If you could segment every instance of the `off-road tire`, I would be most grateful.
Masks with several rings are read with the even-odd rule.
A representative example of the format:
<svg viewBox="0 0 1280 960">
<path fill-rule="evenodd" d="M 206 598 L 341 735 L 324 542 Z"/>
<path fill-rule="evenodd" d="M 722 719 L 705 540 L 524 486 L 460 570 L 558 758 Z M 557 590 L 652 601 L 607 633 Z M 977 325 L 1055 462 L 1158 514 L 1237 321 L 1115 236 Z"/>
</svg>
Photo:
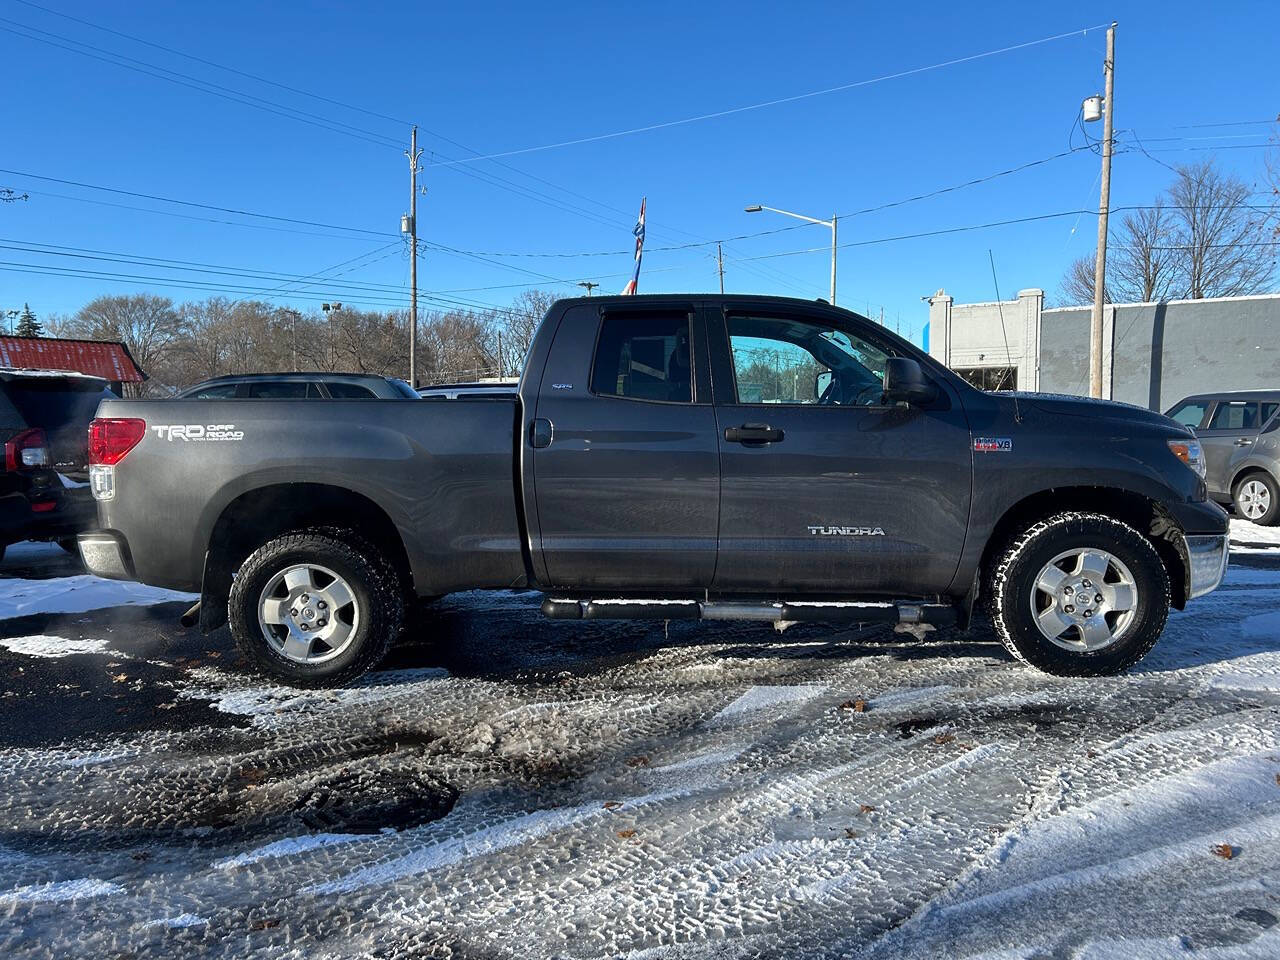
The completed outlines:
<svg viewBox="0 0 1280 960">
<path fill-rule="evenodd" d="M 999 640 L 1017 660 L 1057 676 L 1094 676 L 1118 674 L 1139 661 L 1158 640 L 1167 620 L 1171 597 L 1169 574 L 1152 543 L 1131 526 L 1107 515 L 1066 511 L 1039 522 L 1012 538 L 999 554 L 990 577 L 988 595 L 991 618 Z M 1134 619 L 1125 632 L 1111 645 L 1095 651 L 1072 651 L 1057 645 L 1040 631 L 1031 612 L 1031 598 L 1035 580 L 1046 563 L 1066 550 L 1095 546 L 1110 553 L 1129 567 L 1138 591 Z"/>
<path fill-rule="evenodd" d="M 1263 471 L 1255 471 L 1238 479 L 1232 490 L 1233 507 L 1237 516 L 1260 526 L 1272 526 L 1280 524 L 1280 486 L 1273 477 Z M 1262 483 L 1267 489 L 1270 494 L 1270 507 L 1261 517 L 1254 519 L 1246 517 L 1240 506 L 1239 496 L 1242 488 L 1248 481 L 1257 481 Z"/>
<path fill-rule="evenodd" d="M 363 674 L 382 660 L 403 627 L 404 599 L 396 569 L 378 550 L 353 532 L 330 526 L 289 532 L 262 545 L 245 560 L 234 579 L 228 601 L 228 617 L 231 633 L 240 651 L 259 669 L 282 682 L 301 687 L 339 686 Z M 315 664 L 304 664 L 284 657 L 269 645 L 258 624 L 258 601 L 267 582 L 283 568 L 300 563 L 318 564 L 337 572 L 350 586 L 360 610 L 360 621 L 348 646 L 334 659 Z"/>
</svg>

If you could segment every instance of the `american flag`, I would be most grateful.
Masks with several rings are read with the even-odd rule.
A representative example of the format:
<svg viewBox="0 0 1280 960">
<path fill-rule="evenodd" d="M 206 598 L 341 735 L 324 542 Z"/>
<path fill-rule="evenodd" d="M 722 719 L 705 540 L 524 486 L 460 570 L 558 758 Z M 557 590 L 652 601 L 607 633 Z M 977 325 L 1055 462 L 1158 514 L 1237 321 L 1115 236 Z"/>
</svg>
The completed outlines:
<svg viewBox="0 0 1280 960">
<path fill-rule="evenodd" d="M 634 234 L 636 238 L 635 247 L 635 263 L 633 276 L 622 291 L 622 295 L 635 295 L 637 292 L 642 256 L 645 233 L 645 210 L 647 197 L 642 199 L 638 221 L 634 229 Z"/>
</svg>

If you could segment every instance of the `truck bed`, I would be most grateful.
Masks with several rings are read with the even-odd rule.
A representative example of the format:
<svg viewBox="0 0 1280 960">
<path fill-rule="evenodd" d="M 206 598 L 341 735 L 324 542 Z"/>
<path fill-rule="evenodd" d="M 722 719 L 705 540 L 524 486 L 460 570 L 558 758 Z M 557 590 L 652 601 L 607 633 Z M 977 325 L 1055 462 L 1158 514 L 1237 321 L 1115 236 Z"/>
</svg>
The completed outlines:
<svg viewBox="0 0 1280 960">
<path fill-rule="evenodd" d="M 328 486 L 362 495 L 383 509 L 400 532 L 418 594 L 438 594 L 461 588 L 518 586 L 526 581 L 526 566 L 516 499 L 515 451 L 519 403 L 517 398 L 460 398 L 443 405 L 410 400 L 111 400 L 100 405 L 99 418 L 142 418 L 146 423 L 145 437 L 116 468 L 117 496 L 101 504 L 101 528 L 130 530 L 127 576 L 150 583 L 191 591 L 200 590 L 207 546 L 216 525 L 239 497 L 276 486 L 284 497 L 314 497 Z M 330 518 L 336 526 L 350 520 L 341 515 Z"/>
</svg>

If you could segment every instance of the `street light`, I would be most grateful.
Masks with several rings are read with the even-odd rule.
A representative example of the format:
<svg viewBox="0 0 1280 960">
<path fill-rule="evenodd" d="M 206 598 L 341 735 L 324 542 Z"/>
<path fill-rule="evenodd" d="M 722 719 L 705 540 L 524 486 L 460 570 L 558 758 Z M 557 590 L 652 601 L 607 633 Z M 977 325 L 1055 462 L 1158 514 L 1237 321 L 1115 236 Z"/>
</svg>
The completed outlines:
<svg viewBox="0 0 1280 960">
<path fill-rule="evenodd" d="M 760 204 L 745 206 L 744 211 L 748 213 L 757 213 L 765 210 L 805 221 L 811 223 L 824 225 L 831 229 L 831 259 L 830 302 L 833 306 L 836 302 L 837 232 L 838 217 L 834 215 L 830 220 L 824 220 Z"/>
</svg>

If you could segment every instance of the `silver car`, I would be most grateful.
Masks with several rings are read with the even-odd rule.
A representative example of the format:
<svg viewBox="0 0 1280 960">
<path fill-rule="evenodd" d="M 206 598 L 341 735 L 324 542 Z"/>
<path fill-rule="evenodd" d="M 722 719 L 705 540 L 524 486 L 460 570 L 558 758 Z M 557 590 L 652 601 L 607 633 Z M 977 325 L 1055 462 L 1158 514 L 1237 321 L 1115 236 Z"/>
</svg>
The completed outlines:
<svg viewBox="0 0 1280 960">
<path fill-rule="evenodd" d="M 1280 524 L 1280 390 L 1254 390 L 1192 396 L 1181 401 L 1168 411 L 1167 415 L 1194 429 L 1203 449 L 1207 469 L 1206 480 L 1209 496 L 1223 504 L 1233 504 L 1238 515 L 1260 525 Z"/>
</svg>

